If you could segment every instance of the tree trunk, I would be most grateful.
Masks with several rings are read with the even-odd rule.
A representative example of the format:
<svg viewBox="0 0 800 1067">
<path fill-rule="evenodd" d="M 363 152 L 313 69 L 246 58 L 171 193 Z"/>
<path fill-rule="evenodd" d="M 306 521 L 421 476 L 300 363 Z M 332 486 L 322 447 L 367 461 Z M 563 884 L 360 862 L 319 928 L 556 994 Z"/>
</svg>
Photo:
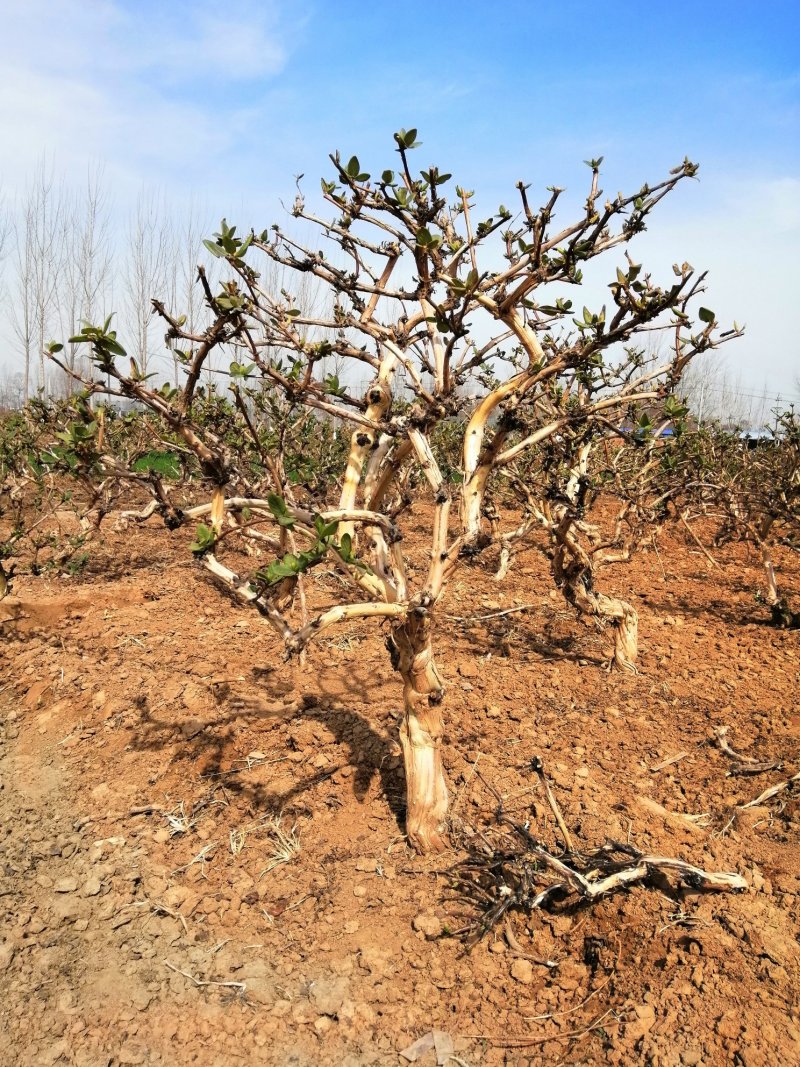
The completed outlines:
<svg viewBox="0 0 800 1067">
<path fill-rule="evenodd" d="M 767 543 L 761 542 L 760 546 L 761 558 L 767 582 L 766 604 L 770 608 L 772 625 L 784 629 L 795 629 L 800 627 L 800 613 L 792 611 L 786 600 L 779 595 L 771 550 Z"/>
<path fill-rule="evenodd" d="M 596 594 L 599 607 L 598 614 L 613 620 L 614 626 L 615 646 L 611 666 L 621 670 L 637 673 L 635 662 L 638 654 L 638 614 L 632 606 L 621 599 L 609 597 L 603 594 Z"/>
<path fill-rule="evenodd" d="M 411 610 L 402 624 L 395 627 L 389 642 L 393 665 L 404 680 L 404 714 L 400 734 L 405 766 L 407 802 L 406 831 L 410 844 L 420 853 L 440 851 L 446 847 L 444 838 L 448 796 L 441 756 L 443 721 L 441 706 L 444 694 L 443 684 L 433 659 L 430 616 L 426 613 Z"/>
<path fill-rule="evenodd" d="M 771 608 L 779 602 L 779 597 L 775 572 L 770 549 L 763 541 L 760 546 L 762 563 L 767 581 L 767 589 L 766 602 Z"/>
<path fill-rule="evenodd" d="M 591 568 L 574 559 L 564 564 L 562 546 L 558 546 L 553 561 L 553 573 L 557 586 L 561 588 L 567 602 L 581 614 L 597 617 L 613 623 L 615 642 L 610 667 L 637 673 L 635 662 L 638 652 L 638 615 L 634 608 L 624 600 L 599 593 L 593 587 L 593 573 Z"/>
</svg>

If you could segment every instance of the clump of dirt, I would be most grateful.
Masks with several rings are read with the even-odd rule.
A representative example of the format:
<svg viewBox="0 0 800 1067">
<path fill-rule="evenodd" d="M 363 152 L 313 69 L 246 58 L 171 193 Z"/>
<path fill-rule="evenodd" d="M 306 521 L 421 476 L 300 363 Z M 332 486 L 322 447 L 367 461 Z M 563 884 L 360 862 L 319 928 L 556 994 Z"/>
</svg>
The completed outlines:
<svg viewBox="0 0 800 1067">
<path fill-rule="evenodd" d="M 0 805 L 0 1009 L 4 1064 L 351 1064 L 432 1064 L 452 1051 L 451 1063 L 741 1064 L 748 1067 L 800 1060 L 798 797 L 793 786 L 751 808 L 742 806 L 800 769 L 797 633 L 771 629 L 752 598 L 759 570 L 740 545 L 723 550 L 718 570 L 679 538 L 608 574 L 608 584 L 641 612 L 639 675 L 606 673 L 610 636 L 575 619 L 551 588 L 546 562 L 535 549 L 522 554 L 504 584 L 477 567 L 462 570 L 446 591 L 436 651 L 448 686 L 445 757 L 456 829 L 452 854 L 423 860 L 407 850 L 402 833 L 403 781 L 397 730 L 402 698 L 377 627 L 360 623 L 327 632 L 300 663 L 287 663 L 270 629 L 253 613 L 231 604 L 187 557 L 187 531 L 166 533 L 155 523 L 117 534 L 110 519 L 82 576 L 18 578 L 13 596 L 0 602 Z M 561 840 L 533 758 L 541 760 L 576 847 L 589 848 L 611 839 L 717 871 L 738 872 L 750 885 L 741 895 L 708 893 L 667 880 L 552 911 L 512 911 L 469 951 L 455 932 L 476 919 L 475 905 L 452 890 L 460 843 L 491 835 L 499 794 L 506 812 L 551 845 Z M 784 769 L 734 776 L 714 730 L 724 726 L 732 748 Z M 797 559 L 788 551 L 780 569 L 789 596 L 800 592 Z"/>
</svg>

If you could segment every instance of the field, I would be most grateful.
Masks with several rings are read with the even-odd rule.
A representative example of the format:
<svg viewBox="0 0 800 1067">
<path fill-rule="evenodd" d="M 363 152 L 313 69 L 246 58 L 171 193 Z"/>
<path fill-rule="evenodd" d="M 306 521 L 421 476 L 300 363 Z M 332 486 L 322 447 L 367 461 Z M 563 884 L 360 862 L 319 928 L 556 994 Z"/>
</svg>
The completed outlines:
<svg viewBox="0 0 800 1067">
<path fill-rule="evenodd" d="M 529 1064 L 773 1065 L 800 1061 L 799 804 L 791 789 L 749 809 L 734 810 L 799 770 L 798 632 L 773 630 L 753 596 L 761 573 L 743 544 L 720 549 L 717 568 L 679 535 L 602 576 L 609 590 L 629 598 L 640 612 L 641 655 L 638 675 L 605 672 L 611 638 L 566 611 L 536 547 L 522 554 L 504 583 L 467 564 L 444 593 L 436 650 L 447 686 L 445 763 L 453 795 L 453 851 L 419 859 L 404 843 L 402 763 L 395 735 L 403 698 L 377 626 L 361 622 L 329 631 L 308 649 L 305 663 L 285 662 L 279 641 L 257 615 L 231 603 L 187 553 L 188 530 L 165 533 L 158 520 L 120 532 L 109 516 L 81 574 L 16 578 L 13 594 L 0 602 L 1 852 L 0 1039 L 3 1065 L 232 1064 L 434 1064 Z M 499 793 L 507 812 L 553 843 L 558 832 L 531 760 L 538 755 L 578 848 L 614 839 L 716 871 L 738 871 L 750 885 L 743 894 L 704 893 L 667 883 L 619 892 L 588 906 L 512 914 L 468 951 L 457 932 L 479 914 L 453 891 L 451 868 L 494 822 Z M 784 768 L 736 777 L 713 732 L 725 725 L 732 748 Z M 798 557 L 779 549 L 777 562 L 788 596 L 800 595 Z M 410 527 L 422 559 L 429 505 L 419 503 Z M 434 1030 L 436 1048 L 399 1055 Z"/>
</svg>

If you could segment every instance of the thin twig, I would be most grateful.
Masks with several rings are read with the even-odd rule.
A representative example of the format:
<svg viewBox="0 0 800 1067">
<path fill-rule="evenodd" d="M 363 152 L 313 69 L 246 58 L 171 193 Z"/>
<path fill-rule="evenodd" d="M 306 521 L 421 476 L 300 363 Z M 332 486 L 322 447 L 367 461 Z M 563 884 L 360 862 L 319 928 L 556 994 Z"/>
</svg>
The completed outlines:
<svg viewBox="0 0 800 1067">
<path fill-rule="evenodd" d="M 560 1012 L 528 1017 L 524 1016 L 525 1021 L 533 1022 L 544 1021 L 561 1017 L 571 1014 L 579 1010 L 591 999 L 607 987 L 615 975 L 613 970 L 600 985 L 592 991 L 579 1003 L 570 1008 Z"/>
<path fill-rule="evenodd" d="M 614 1010 L 609 1008 L 586 1027 L 576 1029 L 558 1034 L 526 1039 L 500 1039 L 485 1035 L 466 1035 L 472 1040 L 484 1040 L 496 1046 L 508 1048 L 523 1048 L 541 1045 L 553 1041 L 564 1040 L 583 1036 L 600 1026 Z M 622 1020 L 617 1019 L 605 1025 L 620 1025 Z"/>
<path fill-rule="evenodd" d="M 724 725 L 715 728 L 714 734 L 721 751 L 726 755 L 737 761 L 727 772 L 727 776 L 737 776 L 752 775 L 771 770 L 783 770 L 783 764 L 779 761 L 759 761 L 754 758 L 736 751 L 731 747 L 727 740 L 729 728 Z"/>
<path fill-rule="evenodd" d="M 681 521 L 692 539 L 712 565 L 719 568 L 720 564 L 711 555 L 691 528 L 682 513 L 680 516 Z"/>
<path fill-rule="evenodd" d="M 667 758 L 656 764 L 650 768 L 651 772 L 657 772 L 677 763 L 689 755 L 689 751 L 684 751 Z"/>
<path fill-rule="evenodd" d="M 171 970 L 183 976 L 189 980 L 198 988 L 207 987 L 219 987 L 234 988 L 243 994 L 246 990 L 246 984 L 242 982 L 228 981 L 202 980 L 197 978 L 188 972 L 181 969 L 166 959 L 162 962 Z"/>
<path fill-rule="evenodd" d="M 565 823 L 559 807 L 551 789 L 545 773 L 543 763 L 540 757 L 535 757 L 531 762 L 531 767 L 537 774 L 544 787 L 545 792 L 547 799 L 560 830 L 566 846 L 569 853 L 574 852 L 574 845 L 570 834 Z"/>
<path fill-rule="evenodd" d="M 762 803 L 788 788 L 796 782 L 800 782 L 800 771 L 787 780 L 768 788 L 757 797 L 744 805 L 739 805 L 740 809 L 745 809 L 761 805 Z"/>
<path fill-rule="evenodd" d="M 482 753 L 479 751 L 473 764 L 465 779 L 463 784 L 456 797 L 451 807 L 451 818 L 455 812 L 457 807 L 476 773 L 478 763 Z"/>
<path fill-rule="evenodd" d="M 514 613 L 524 612 L 537 609 L 538 605 L 534 604 L 527 604 L 484 615 L 459 616 L 453 615 L 445 615 L 444 617 L 451 621 L 464 622 L 483 621 L 508 615 Z"/>
</svg>

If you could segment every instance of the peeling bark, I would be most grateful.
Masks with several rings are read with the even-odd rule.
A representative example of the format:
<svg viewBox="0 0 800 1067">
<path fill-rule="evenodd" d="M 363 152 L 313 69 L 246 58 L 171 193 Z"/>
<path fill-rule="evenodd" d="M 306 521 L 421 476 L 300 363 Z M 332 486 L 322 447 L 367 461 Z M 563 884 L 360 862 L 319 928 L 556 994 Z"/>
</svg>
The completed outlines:
<svg viewBox="0 0 800 1067">
<path fill-rule="evenodd" d="M 564 546 L 560 545 L 555 554 L 553 562 L 553 571 L 556 584 L 562 591 L 568 603 L 581 614 L 597 617 L 614 625 L 614 650 L 609 667 L 637 673 L 635 662 L 638 652 L 638 615 L 634 608 L 626 601 L 597 592 L 593 587 L 593 575 L 591 567 L 578 560 L 571 560 L 565 565 L 563 560 Z"/>
<path fill-rule="evenodd" d="M 420 853 L 443 851 L 446 846 L 444 835 L 448 804 L 448 795 L 441 757 L 443 726 L 442 705 L 444 687 L 433 658 L 430 617 L 418 609 L 411 612 L 406 620 L 394 628 L 389 644 L 393 665 L 404 680 L 404 714 L 400 732 L 400 740 L 404 756 L 407 800 L 406 831 L 409 842 Z"/>
</svg>

